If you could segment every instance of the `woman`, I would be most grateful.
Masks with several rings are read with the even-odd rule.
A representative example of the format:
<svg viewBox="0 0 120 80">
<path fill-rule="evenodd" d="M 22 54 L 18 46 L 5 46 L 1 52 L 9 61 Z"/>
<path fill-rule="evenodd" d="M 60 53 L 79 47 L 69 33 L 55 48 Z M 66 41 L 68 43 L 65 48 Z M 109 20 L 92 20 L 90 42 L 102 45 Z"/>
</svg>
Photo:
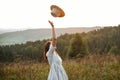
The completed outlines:
<svg viewBox="0 0 120 80">
<path fill-rule="evenodd" d="M 68 80 L 67 74 L 66 73 L 62 65 L 62 60 L 60 56 L 58 54 L 56 50 L 56 38 L 54 26 L 52 22 L 50 21 L 48 21 L 50 24 L 52 28 L 52 41 L 47 42 L 45 46 L 44 53 L 45 57 L 44 55 L 45 60 L 47 57 L 48 62 L 50 66 L 50 71 L 48 76 L 48 80 Z"/>
</svg>

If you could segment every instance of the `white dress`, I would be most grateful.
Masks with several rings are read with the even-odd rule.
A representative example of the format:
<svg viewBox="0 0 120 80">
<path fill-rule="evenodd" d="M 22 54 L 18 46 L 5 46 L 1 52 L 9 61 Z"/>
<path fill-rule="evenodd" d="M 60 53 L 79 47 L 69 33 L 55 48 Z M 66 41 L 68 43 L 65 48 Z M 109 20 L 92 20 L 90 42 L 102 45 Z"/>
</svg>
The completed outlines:
<svg viewBox="0 0 120 80">
<path fill-rule="evenodd" d="M 48 51 L 46 55 L 49 63 L 50 65 L 50 71 L 48 76 L 48 80 L 68 80 L 68 77 L 62 65 L 62 60 L 60 56 L 55 52 L 55 49 L 51 43 Z"/>
</svg>

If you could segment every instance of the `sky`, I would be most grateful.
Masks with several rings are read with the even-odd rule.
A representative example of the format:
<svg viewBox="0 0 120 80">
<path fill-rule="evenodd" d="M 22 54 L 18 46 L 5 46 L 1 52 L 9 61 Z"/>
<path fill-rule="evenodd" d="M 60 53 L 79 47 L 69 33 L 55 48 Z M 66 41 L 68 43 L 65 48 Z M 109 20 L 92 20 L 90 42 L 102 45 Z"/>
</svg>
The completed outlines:
<svg viewBox="0 0 120 80">
<path fill-rule="evenodd" d="M 54 24 L 56 28 L 76 27 L 85 27 L 104 26 L 118 26 L 116 25 L 120 24 L 120 1 L 118 0 L 0 0 L 0 29 L 24 29 L 43 28 L 50 28 L 48 21 L 49 20 L 53 21 Z M 51 16 L 50 12 L 50 6 L 54 4 L 55 5 L 57 5 L 62 8 L 65 12 L 65 16 L 61 18 L 55 18 Z"/>
</svg>

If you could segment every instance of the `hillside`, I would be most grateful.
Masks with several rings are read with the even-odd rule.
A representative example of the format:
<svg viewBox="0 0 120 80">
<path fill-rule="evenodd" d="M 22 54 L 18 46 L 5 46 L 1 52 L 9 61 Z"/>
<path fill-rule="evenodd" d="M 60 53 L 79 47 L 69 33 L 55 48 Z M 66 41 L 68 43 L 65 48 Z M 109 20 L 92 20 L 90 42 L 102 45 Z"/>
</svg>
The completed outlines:
<svg viewBox="0 0 120 80">
<path fill-rule="evenodd" d="M 113 27 L 103 27 L 103 28 L 91 31 L 90 31 L 87 33 L 68 34 L 60 35 L 57 39 L 57 50 L 59 51 L 60 55 L 63 59 L 70 58 L 68 59 L 73 59 L 75 57 L 80 58 L 84 56 L 87 56 L 87 54 L 92 55 L 110 55 L 120 55 L 120 26 L 115 26 Z M 9 45 L 5 46 L 0 46 L 0 62 L 6 62 L 6 61 L 10 62 L 17 61 L 21 61 L 34 60 L 42 62 L 43 60 L 44 46 L 47 40 L 39 40 L 35 41 L 31 41 L 27 42 L 24 44 Z M 69 55 L 71 54 L 76 54 L 74 55 Z M 72 50 L 73 52 L 73 53 L 71 52 Z M 27 31 L 29 31 L 28 29 Z M 47 35 L 46 33 L 45 35 Z M 73 42 L 74 40 L 74 44 Z M 75 49 L 74 47 L 75 45 Z"/>
<path fill-rule="evenodd" d="M 62 35 L 57 38 L 57 44 L 58 44 L 57 48 L 59 52 L 58 52 L 61 57 L 63 60 L 63 66 L 64 66 L 69 77 L 69 79 L 74 80 L 78 80 L 82 79 L 87 80 L 120 80 L 120 76 L 119 78 L 120 72 L 120 28 L 120 24 L 119 26 L 109 27 L 104 27 L 100 29 L 96 30 L 90 31 L 87 33 L 81 33 L 79 37 L 74 37 L 75 35 L 79 35 L 77 34 L 66 34 Z M 24 80 L 26 79 L 29 80 L 46 80 L 49 69 L 49 65 L 43 62 L 44 45 L 46 41 L 44 40 L 42 41 L 28 42 L 24 44 L 18 44 L 9 46 L 0 46 L 0 67 L 1 65 L 0 72 L 0 80 L 11 80 L 9 79 L 16 80 L 20 79 Z M 78 44 L 78 40 L 81 35 L 81 39 L 85 41 L 81 43 L 86 43 L 87 46 L 82 49 L 78 50 L 81 52 L 85 52 L 84 51 L 83 49 L 87 49 L 89 54 L 83 54 L 86 56 L 78 56 L 81 54 L 77 52 L 77 55 L 73 58 L 71 58 L 69 54 L 70 54 L 69 50 L 72 49 L 73 52 L 72 46 L 76 45 L 77 44 L 71 45 L 71 41 L 75 40 L 76 39 L 76 43 Z M 73 49 L 80 48 L 80 43 L 79 46 Z M 76 52 L 75 50 L 73 54 L 76 54 Z M 92 75 L 96 75 L 97 76 L 92 76 Z M 37 75 L 39 74 L 40 76 Z"/>
<path fill-rule="evenodd" d="M 28 41 L 33 41 L 47 39 L 51 37 L 51 29 L 27 29 L 29 30 L 19 31 L 11 32 L 0 34 L 0 45 L 8 45 L 15 44 L 18 43 L 16 44 L 24 43 Z M 98 28 L 101 28 L 99 27 L 94 27 L 90 28 L 84 27 L 86 28 L 57 28 L 56 31 L 56 35 L 59 36 L 62 34 L 68 33 L 71 34 L 78 32 L 76 33 L 87 32 L 94 30 Z"/>
</svg>

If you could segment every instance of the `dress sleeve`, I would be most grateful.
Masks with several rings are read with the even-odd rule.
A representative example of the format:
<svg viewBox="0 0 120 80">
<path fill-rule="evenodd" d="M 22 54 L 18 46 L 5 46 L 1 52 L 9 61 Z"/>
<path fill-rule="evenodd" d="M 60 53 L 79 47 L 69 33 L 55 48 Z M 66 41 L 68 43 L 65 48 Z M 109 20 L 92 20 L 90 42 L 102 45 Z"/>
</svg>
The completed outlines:
<svg viewBox="0 0 120 80">
<path fill-rule="evenodd" d="M 53 57 L 53 53 L 55 48 L 53 47 L 52 43 L 51 43 L 48 51 L 46 55 L 48 60 L 49 64 L 52 65 Z"/>
<path fill-rule="evenodd" d="M 53 54 L 55 48 L 53 46 L 51 42 L 49 49 L 47 53 L 47 56 L 49 56 Z"/>
</svg>

